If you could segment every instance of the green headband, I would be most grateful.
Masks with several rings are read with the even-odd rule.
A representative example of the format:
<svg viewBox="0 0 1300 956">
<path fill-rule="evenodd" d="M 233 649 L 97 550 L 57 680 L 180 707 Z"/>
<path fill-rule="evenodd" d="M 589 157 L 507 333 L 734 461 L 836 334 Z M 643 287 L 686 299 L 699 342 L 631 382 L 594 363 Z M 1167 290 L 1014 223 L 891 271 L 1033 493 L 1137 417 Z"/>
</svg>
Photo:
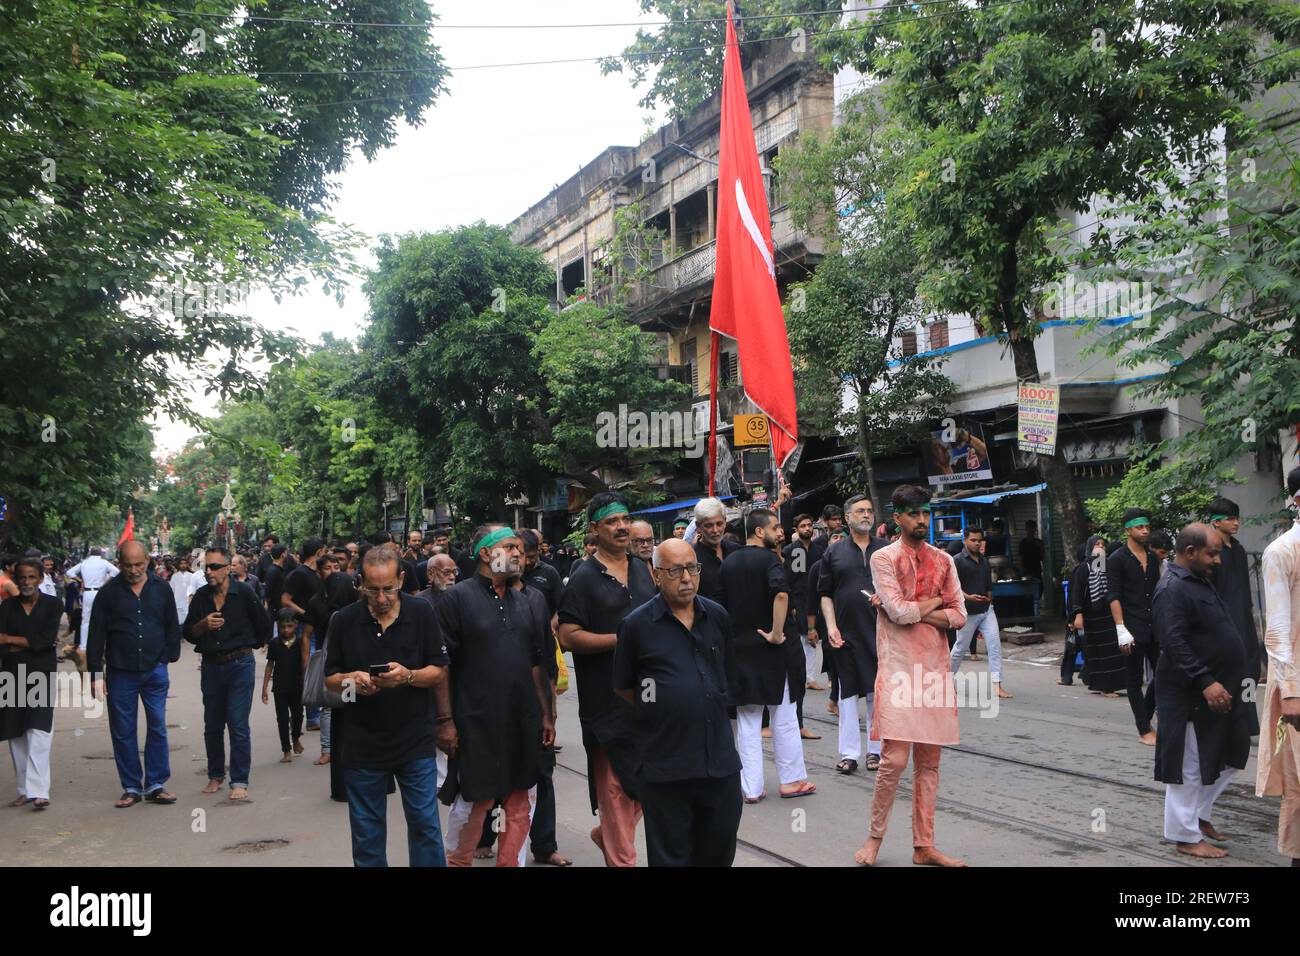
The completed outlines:
<svg viewBox="0 0 1300 956">
<path fill-rule="evenodd" d="M 1233 516 L 1224 514 L 1218 514 L 1210 516 L 1209 521 L 1211 522 L 1215 522 L 1232 518 L 1237 516 Z"/>
<path fill-rule="evenodd" d="M 608 504 L 597 511 L 590 520 L 594 523 L 597 523 L 612 515 L 629 513 L 628 507 L 621 502 L 614 501 Z"/>
<path fill-rule="evenodd" d="M 1127 528 L 1149 525 L 1151 521 L 1146 517 L 1137 517 L 1125 523 L 1124 527 Z"/>
<path fill-rule="evenodd" d="M 896 508 L 891 505 L 891 511 L 896 514 L 907 513 L 914 510 L 918 510 L 926 513 L 930 513 L 932 509 L 931 504 L 928 503 L 917 507 L 909 507 L 902 509 Z"/>
<path fill-rule="evenodd" d="M 683 527 L 688 527 L 690 523 L 687 519 L 679 519 L 674 522 L 674 527 L 682 526 Z"/>
<path fill-rule="evenodd" d="M 502 527 L 487 533 L 475 543 L 471 550 L 471 557 L 476 561 L 482 548 L 489 547 L 509 538 L 518 536 L 516 531 L 509 527 Z"/>
</svg>

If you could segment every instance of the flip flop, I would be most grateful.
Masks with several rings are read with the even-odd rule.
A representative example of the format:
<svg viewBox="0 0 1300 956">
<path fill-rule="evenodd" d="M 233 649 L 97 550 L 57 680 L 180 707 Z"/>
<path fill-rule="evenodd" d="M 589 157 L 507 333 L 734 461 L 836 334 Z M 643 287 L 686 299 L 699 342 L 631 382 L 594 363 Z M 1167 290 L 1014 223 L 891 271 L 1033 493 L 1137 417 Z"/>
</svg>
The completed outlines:
<svg viewBox="0 0 1300 956">
<path fill-rule="evenodd" d="M 33 810 L 40 811 L 47 809 L 50 805 L 50 800 L 45 798 L 38 798 L 33 800 Z"/>
<path fill-rule="evenodd" d="M 758 796 L 753 798 L 747 797 L 744 798 L 744 804 L 757 804 L 767 797 L 766 790 Z"/>
<path fill-rule="evenodd" d="M 143 798 L 139 793 L 123 792 L 115 804 L 115 808 L 125 808 L 133 806 L 138 803 L 142 802 Z"/>
<path fill-rule="evenodd" d="M 13 807 L 20 807 L 25 805 L 33 799 L 31 798 L 23 796 L 24 797 L 17 797 L 7 805 Z"/>
<path fill-rule="evenodd" d="M 792 799 L 811 795 L 816 792 L 816 785 L 805 779 L 799 789 L 793 792 L 780 794 L 781 799 Z"/>
<path fill-rule="evenodd" d="M 166 805 L 176 804 L 178 798 L 164 790 L 160 790 L 143 797 L 146 801 L 157 804 Z"/>
</svg>

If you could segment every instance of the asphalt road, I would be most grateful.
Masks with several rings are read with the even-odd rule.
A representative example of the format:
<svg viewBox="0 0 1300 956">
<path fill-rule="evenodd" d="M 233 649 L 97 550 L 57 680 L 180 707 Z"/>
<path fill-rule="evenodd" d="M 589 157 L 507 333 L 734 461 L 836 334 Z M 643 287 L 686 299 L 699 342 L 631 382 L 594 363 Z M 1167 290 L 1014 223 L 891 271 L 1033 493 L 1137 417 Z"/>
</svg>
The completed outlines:
<svg viewBox="0 0 1300 956">
<path fill-rule="evenodd" d="M 1162 840 L 1163 787 L 1152 779 L 1153 749 L 1139 744 L 1125 699 L 1105 700 L 1081 686 L 1056 686 L 1060 641 L 1007 650 L 1004 680 L 1016 699 L 1002 702 L 995 718 L 961 711 L 962 743 L 943 752 L 936 831 L 939 848 L 980 866 L 1280 866 L 1286 862 L 1275 851 L 1278 800 L 1253 797 L 1254 757 L 1221 798 L 1216 825 L 1232 837 L 1227 860 L 1206 862 L 1187 860 Z M 121 811 L 112 806 L 119 792 L 106 719 L 75 709 L 57 710 L 52 757 L 52 805 L 47 811 L 0 807 L 0 864 L 102 866 L 349 865 L 350 845 L 346 806 L 328 800 L 328 769 L 311 764 L 319 751 L 318 734 L 306 734 L 307 752 L 289 765 L 281 764 L 273 710 L 254 698 L 251 799 L 239 804 L 199 792 L 206 780 L 197 660 L 189 648 L 171 669 L 172 687 L 167 714 L 172 776 L 168 787 L 181 798 L 171 807 L 142 804 Z M 823 739 L 805 742 L 805 760 L 819 793 L 799 800 L 779 801 L 770 744 L 766 744 L 768 801 L 744 808 L 736 866 L 853 866 L 853 852 L 866 837 L 873 773 L 844 776 L 834 771 L 836 722 L 827 712 L 825 692 L 808 692 L 805 723 Z M 560 851 L 581 866 L 601 866 L 602 858 L 591 842 L 585 759 L 578 730 L 576 689 L 560 697 L 559 741 L 563 746 L 555 776 Z M 910 866 L 910 769 L 903 779 L 879 865 Z M 403 866 L 407 859 L 400 801 L 396 795 L 389 800 L 389 861 Z M 0 793 L 12 793 L 12 764 L 0 760 Z M 987 667 L 983 660 L 964 664 L 965 671 Z"/>
</svg>

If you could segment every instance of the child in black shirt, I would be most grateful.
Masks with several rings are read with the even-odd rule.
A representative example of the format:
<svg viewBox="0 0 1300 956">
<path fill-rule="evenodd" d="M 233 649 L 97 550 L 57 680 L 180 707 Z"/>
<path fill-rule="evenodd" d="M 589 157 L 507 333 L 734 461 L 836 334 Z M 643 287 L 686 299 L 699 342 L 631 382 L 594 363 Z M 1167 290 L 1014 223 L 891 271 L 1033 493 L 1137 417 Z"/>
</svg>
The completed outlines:
<svg viewBox="0 0 1300 956">
<path fill-rule="evenodd" d="M 277 619 L 279 633 L 268 645 L 266 666 L 262 694 L 263 704 L 268 703 L 268 689 L 273 692 L 276 715 L 283 754 L 281 763 L 292 762 L 290 744 L 292 739 L 292 754 L 302 754 L 304 749 L 300 741 L 304 712 L 302 700 L 303 686 L 303 668 L 295 615 L 291 608 L 281 609 Z"/>
</svg>

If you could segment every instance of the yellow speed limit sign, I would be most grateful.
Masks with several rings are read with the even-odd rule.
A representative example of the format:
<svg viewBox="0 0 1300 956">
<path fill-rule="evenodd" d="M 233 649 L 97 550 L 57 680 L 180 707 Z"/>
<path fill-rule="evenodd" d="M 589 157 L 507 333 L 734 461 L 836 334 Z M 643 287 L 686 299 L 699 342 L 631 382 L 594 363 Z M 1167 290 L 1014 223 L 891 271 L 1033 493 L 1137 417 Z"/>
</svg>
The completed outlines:
<svg viewBox="0 0 1300 956">
<path fill-rule="evenodd" d="M 734 417 L 733 444 L 738 447 L 749 446 L 766 446 L 769 442 L 768 417 L 760 413 L 752 415 L 738 415 Z"/>
</svg>

